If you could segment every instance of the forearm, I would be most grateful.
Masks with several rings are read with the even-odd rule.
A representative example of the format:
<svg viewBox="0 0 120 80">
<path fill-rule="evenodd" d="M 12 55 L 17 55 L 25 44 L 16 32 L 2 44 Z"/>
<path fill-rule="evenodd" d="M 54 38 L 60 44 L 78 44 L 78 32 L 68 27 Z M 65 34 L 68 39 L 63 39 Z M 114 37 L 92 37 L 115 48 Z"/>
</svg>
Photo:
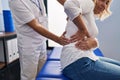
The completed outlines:
<svg viewBox="0 0 120 80">
<path fill-rule="evenodd" d="M 86 35 L 89 39 L 90 36 L 88 32 L 85 24 L 83 20 L 82 19 L 81 15 L 78 16 L 74 19 L 73 20 L 74 24 L 77 26 L 80 31 L 81 32 L 85 34 L 85 37 Z"/>
<path fill-rule="evenodd" d="M 38 22 L 36 19 L 33 19 L 33 20 L 27 23 L 27 25 L 33 29 L 41 35 L 54 41 L 60 44 L 61 45 L 65 45 L 69 43 L 69 40 L 63 36 L 58 36 L 50 32 L 46 29 L 40 24 Z"/>
<path fill-rule="evenodd" d="M 46 29 L 44 28 L 40 25 L 37 25 L 39 26 L 34 29 L 36 31 L 43 36 L 56 42 L 59 43 L 59 36 L 56 35 L 50 32 Z"/>
<path fill-rule="evenodd" d="M 50 32 L 46 29 L 40 24 L 38 22 L 36 19 L 34 19 L 28 23 L 26 24 L 29 26 L 41 35 L 54 41 L 58 43 L 59 39 L 58 41 L 59 37 L 58 36 Z"/>
<path fill-rule="evenodd" d="M 86 26 L 84 20 L 83 20 L 81 15 L 82 11 L 82 10 L 78 5 L 77 7 L 77 2 L 79 5 L 79 1 L 77 0 L 76 1 L 72 0 L 68 0 L 68 2 L 67 0 L 65 4 L 64 2 L 64 9 L 66 10 L 64 10 L 70 20 L 73 21 L 74 24 L 78 27 L 79 31 L 83 34 L 84 32 L 85 36 L 90 37 L 90 36 L 86 28 Z"/>
</svg>

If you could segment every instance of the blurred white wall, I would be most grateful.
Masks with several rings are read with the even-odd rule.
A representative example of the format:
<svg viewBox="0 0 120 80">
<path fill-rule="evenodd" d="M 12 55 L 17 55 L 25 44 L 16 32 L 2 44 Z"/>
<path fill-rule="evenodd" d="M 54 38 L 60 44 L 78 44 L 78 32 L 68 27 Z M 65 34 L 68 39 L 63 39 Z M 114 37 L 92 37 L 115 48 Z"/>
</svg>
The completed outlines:
<svg viewBox="0 0 120 80">
<path fill-rule="evenodd" d="M 1 0 L 0 1 L 0 14 L 2 14 L 2 7 Z"/>
<path fill-rule="evenodd" d="M 65 31 L 66 19 L 66 14 L 64 12 L 63 6 L 58 3 L 57 0 L 48 0 L 48 26 L 50 31 L 58 35 L 59 36 Z M 49 40 L 48 44 L 49 43 L 48 45 L 52 47 L 55 46 L 60 46 L 60 45 L 50 40 Z"/>
<path fill-rule="evenodd" d="M 2 4 L 1 0 L 0 1 L 0 31 L 3 31 L 3 21 L 2 8 Z"/>
</svg>

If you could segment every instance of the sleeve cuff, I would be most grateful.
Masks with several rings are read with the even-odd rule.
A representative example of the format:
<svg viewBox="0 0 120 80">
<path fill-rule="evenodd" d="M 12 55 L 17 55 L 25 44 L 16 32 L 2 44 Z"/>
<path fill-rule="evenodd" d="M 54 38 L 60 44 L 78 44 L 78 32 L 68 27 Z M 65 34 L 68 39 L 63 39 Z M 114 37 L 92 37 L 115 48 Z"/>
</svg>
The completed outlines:
<svg viewBox="0 0 120 80">
<path fill-rule="evenodd" d="M 66 13 L 70 20 L 74 20 L 77 16 L 80 16 L 78 15 L 82 13 L 82 8 L 81 10 L 80 6 L 75 3 L 71 1 L 66 1 L 64 4 L 65 13 Z"/>
</svg>

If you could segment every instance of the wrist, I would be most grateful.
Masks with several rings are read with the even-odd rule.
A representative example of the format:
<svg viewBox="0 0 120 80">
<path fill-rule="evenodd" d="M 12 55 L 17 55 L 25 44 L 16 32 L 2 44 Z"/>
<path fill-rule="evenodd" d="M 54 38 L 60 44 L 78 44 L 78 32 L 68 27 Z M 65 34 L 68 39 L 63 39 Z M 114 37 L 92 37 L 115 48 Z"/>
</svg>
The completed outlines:
<svg viewBox="0 0 120 80">
<path fill-rule="evenodd" d="M 97 41 L 93 38 L 91 42 L 92 49 L 93 48 L 97 47 Z"/>
</svg>

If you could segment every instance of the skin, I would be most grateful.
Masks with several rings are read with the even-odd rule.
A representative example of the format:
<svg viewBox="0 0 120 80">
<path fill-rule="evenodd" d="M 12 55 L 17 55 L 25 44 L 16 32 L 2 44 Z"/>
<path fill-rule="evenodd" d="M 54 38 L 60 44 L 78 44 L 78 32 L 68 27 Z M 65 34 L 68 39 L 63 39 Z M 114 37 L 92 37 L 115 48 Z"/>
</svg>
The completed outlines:
<svg viewBox="0 0 120 80">
<path fill-rule="evenodd" d="M 79 40 L 75 46 L 76 46 L 76 48 L 83 50 L 88 50 L 92 48 L 95 48 L 97 46 L 97 42 L 96 39 L 92 38 L 85 38 L 87 39 Z"/>
<path fill-rule="evenodd" d="M 64 4 L 66 0 L 57 0 L 61 5 L 65 5 Z"/>
<path fill-rule="evenodd" d="M 94 10 L 94 14 L 99 14 L 103 12 L 105 10 L 106 10 L 110 1 L 108 0 L 97 0 L 95 6 Z"/>
<path fill-rule="evenodd" d="M 84 36 L 90 37 L 90 36 L 83 21 L 81 15 L 80 15 L 76 17 L 73 21 L 78 28 L 79 30 L 76 34 L 71 37 L 71 42 L 75 42 L 84 38 Z M 64 5 L 64 2 L 67 0 L 56 0 L 62 5 Z M 79 35 L 78 36 L 78 34 L 79 34 Z"/>
<path fill-rule="evenodd" d="M 28 25 L 37 32 L 43 36 L 52 40 L 60 44 L 61 45 L 65 45 L 69 43 L 69 40 L 67 39 L 62 35 L 60 37 L 52 33 L 47 30 L 40 24 L 39 23 L 36 19 L 33 19 L 33 20 L 27 23 L 27 25 Z"/>
<path fill-rule="evenodd" d="M 89 37 L 86 39 L 78 40 L 77 44 L 76 45 L 77 48 L 80 49 L 84 50 L 88 50 L 92 48 L 95 48 L 97 45 L 97 41 L 93 38 Z M 107 9 L 109 2 L 109 0 L 96 0 L 96 2 L 94 10 L 94 14 L 100 14 L 105 10 Z M 79 34 L 79 32 L 78 32 L 74 35 L 72 36 L 76 37 L 77 38 L 77 37 Z M 77 36 L 75 36 L 75 35 L 76 35 Z M 74 38 L 74 40 L 75 40 L 75 39 Z M 76 39 L 76 40 L 77 40 L 77 39 Z"/>
<path fill-rule="evenodd" d="M 84 22 L 81 16 L 81 14 L 77 16 L 73 21 L 74 23 L 78 28 L 79 29 L 75 35 L 71 36 L 71 40 L 69 41 L 74 42 L 78 41 L 77 42 L 75 46 L 79 49 L 86 50 L 88 50 L 97 46 L 97 41 L 89 35 L 88 31 L 87 30 L 85 24 L 84 26 Z M 110 1 L 108 0 L 96 0 L 94 11 L 94 14 L 100 14 L 105 10 L 106 10 Z M 64 2 L 67 0 L 56 0 L 62 5 L 64 5 Z M 84 37 L 87 37 L 85 40 Z"/>
</svg>

